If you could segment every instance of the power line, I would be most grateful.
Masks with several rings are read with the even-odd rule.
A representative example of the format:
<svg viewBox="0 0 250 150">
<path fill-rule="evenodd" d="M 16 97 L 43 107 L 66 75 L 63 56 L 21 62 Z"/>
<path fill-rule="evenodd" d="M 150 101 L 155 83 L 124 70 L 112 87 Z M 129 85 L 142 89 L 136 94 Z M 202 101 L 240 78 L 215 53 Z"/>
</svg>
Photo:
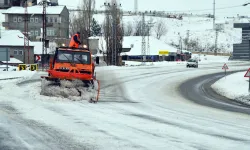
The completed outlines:
<svg viewBox="0 0 250 150">
<path fill-rule="evenodd" d="M 214 9 L 209 8 L 211 9 L 204 9 L 190 10 L 184 10 L 170 11 L 162 11 L 165 12 L 189 12 L 202 11 L 206 11 L 210 10 L 210 11 Z M 234 5 L 236 6 L 223 7 L 219 8 L 215 8 L 215 10 L 218 10 L 227 9 L 239 7 L 243 7 L 243 5 Z"/>
<path fill-rule="evenodd" d="M 213 10 L 213 8 L 211 9 L 212 8 L 209 8 L 205 9 L 200 9 L 186 10 L 179 10 L 165 11 L 157 11 L 160 12 L 192 12 L 205 11 L 209 11 Z M 215 8 L 215 10 L 219 10 L 228 9 L 232 8 L 243 7 L 243 5 L 233 5 L 235 6 L 231 6 L 225 7 Z M 78 7 L 72 6 L 66 6 L 68 7 L 72 7 L 72 10 L 74 8 L 80 10 L 78 11 L 82 10 L 77 8 Z"/>
</svg>

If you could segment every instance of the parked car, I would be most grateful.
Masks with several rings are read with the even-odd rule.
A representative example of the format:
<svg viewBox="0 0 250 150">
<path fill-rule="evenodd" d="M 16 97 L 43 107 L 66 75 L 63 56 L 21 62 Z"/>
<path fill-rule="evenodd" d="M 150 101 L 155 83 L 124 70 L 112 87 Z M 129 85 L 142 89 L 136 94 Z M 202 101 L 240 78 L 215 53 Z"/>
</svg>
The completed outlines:
<svg viewBox="0 0 250 150">
<path fill-rule="evenodd" d="M 186 67 L 189 68 L 191 67 L 198 68 L 198 61 L 195 59 L 189 59 L 187 62 Z"/>
</svg>

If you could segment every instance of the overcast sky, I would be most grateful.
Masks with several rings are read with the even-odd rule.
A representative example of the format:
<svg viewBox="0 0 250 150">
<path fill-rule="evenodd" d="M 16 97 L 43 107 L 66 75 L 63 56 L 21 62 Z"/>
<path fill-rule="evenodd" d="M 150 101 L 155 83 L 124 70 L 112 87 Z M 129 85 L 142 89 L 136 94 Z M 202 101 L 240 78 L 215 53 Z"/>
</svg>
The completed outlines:
<svg viewBox="0 0 250 150">
<path fill-rule="evenodd" d="M 213 13 L 213 0 L 138 0 L 138 10 L 141 11 L 149 10 L 168 11 L 184 11 L 193 10 L 190 12 L 195 13 Z M 222 16 L 234 16 L 238 14 L 242 15 L 246 15 L 246 16 L 250 14 L 250 5 L 244 7 L 239 5 L 241 5 L 245 3 L 250 2 L 250 0 L 216 0 L 216 8 L 221 8 L 234 6 L 238 6 L 240 7 L 236 7 L 224 9 L 218 9 L 216 10 L 216 14 Z M 62 5 L 67 5 L 68 8 L 76 8 L 78 3 L 82 0 L 59 0 L 59 4 Z M 134 10 L 134 0 L 119 0 L 124 10 Z M 100 7 L 107 0 L 96 0 L 96 9 L 99 9 Z M 212 10 L 200 11 L 193 11 L 196 10 L 203 10 L 206 9 L 210 9 Z"/>
</svg>

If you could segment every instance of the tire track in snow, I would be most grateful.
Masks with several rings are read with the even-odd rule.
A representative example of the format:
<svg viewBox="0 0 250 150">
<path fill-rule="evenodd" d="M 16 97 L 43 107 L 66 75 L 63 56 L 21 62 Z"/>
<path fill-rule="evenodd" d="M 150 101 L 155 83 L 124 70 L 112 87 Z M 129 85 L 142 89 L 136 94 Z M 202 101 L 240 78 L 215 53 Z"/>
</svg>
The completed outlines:
<svg viewBox="0 0 250 150">
<path fill-rule="evenodd" d="M 87 144 L 78 143 L 72 140 L 70 136 L 65 134 L 63 131 L 59 131 L 39 122 L 39 123 L 35 121 L 31 120 L 24 119 L 18 111 L 18 110 L 11 106 L 10 102 L 0 102 L 0 120 L 2 120 L 0 126 L 0 149 L 7 150 L 17 149 L 24 150 L 36 149 L 37 150 L 51 149 L 58 150 L 85 150 L 92 149 L 95 147 Z"/>
<path fill-rule="evenodd" d="M 148 115 L 140 114 L 127 114 L 127 115 L 139 118 L 144 119 L 151 121 L 156 122 L 163 124 L 169 125 L 177 127 L 184 129 L 188 129 L 187 130 L 201 134 L 203 134 L 216 137 L 228 140 L 236 141 L 241 142 L 246 144 L 250 142 L 250 139 L 246 139 L 233 137 L 232 136 L 220 135 L 220 134 L 204 132 L 205 131 L 197 128 L 193 128 L 190 126 L 185 125 L 181 124 L 168 121 L 157 117 Z"/>
</svg>

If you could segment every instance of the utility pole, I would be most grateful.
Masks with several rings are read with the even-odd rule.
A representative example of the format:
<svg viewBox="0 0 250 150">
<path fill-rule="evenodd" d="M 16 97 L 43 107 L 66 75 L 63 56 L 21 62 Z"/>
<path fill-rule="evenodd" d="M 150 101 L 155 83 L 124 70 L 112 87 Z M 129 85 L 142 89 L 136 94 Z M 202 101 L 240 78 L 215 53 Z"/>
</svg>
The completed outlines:
<svg viewBox="0 0 250 150">
<path fill-rule="evenodd" d="M 88 1 L 89 5 L 88 8 L 89 6 L 88 10 L 89 8 L 88 13 L 88 36 L 87 41 L 88 49 L 90 50 L 89 38 L 90 36 L 90 28 L 91 24 L 90 26 L 91 18 L 90 19 L 91 15 L 91 2 L 93 1 L 89 0 Z"/>
<path fill-rule="evenodd" d="M 182 52 L 182 38 L 180 34 L 181 33 L 178 33 L 179 37 L 179 48 L 181 54 Z"/>
<path fill-rule="evenodd" d="M 115 5 L 115 12 L 113 14 L 112 18 L 112 22 L 113 34 L 112 32 L 113 37 L 112 44 L 113 42 L 112 46 L 113 44 L 112 48 L 113 46 L 112 51 L 112 65 L 115 65 L 116 67 L 116 61 L 117 63 L 116 59 L 117 55 L 116 56 L 117 52 L 116 39 L 117 38 L 116 34 L 117 36 L 116 32 L 116 28 L 117 28 L 116 24 L 117 14 L 117 9 Z"/>
<path fill-rule="evenodd" d="M 215 0 L 214 0 L 213 7 L 213 29 L 215 29 Z"/>
<path fill-rule="evenodd" d="M 142 60 L 142 64 L 145 64 L 146 58 L 146 49 L 145 34 L 145 15 L 146 14 L 142 13 L 142 43 L 141 50 Z"/>
<path fill-rule="evenodd" d="M 44 54 L 47 54 L 46 41 L 46 9 L 47 1 L 45 0 L 43 0 L 43 29 L 42 27 L 43 31 L 42 40 L 43 44 L 42 57 L 42 70 L 44 70 L 44 63 L 46 56 L 45 58 Z"/>
<path fill-rule="evenodd" d="M 26 63 L 26 56 L 25 54 L 27 51 L 28 55 L 28 64 L 30 64 L 30 59 L 29 44 L 29 40 L 28 36 L 29 38 L 28 29 L 28 19 L 29 21 L 28 17 L 29 19 L 28 14 L 28 10 L 27 6 L 28 8 L 27 0 L 25 0 L 24 3 L 25 16 L 24 19 L 24 63 Z"/>
<path fill-rule="evenodd" d="M 190 30 L 187 30 L 186 44 L 186 50 L 189 50 L 189 40 L 190 34 Z"/>
<path fill-rule="evenodd" d="M 148 33 L 148 39 L 147 43 L 148 41 L 147 46 L 147 55 L 150 55 L 150 27 L 151 26 L 147 25 Z"/>
<path fill-rule="evenodd" d="M 138 0 L 134 0 L 134 9 L 136 15 L 138 11 Z"/>
<path fill-rule="evenodd" d="M 218 37 L 218 33 L 219 33 L 218 29 L 216 29 L 215 34 L 216 34 L 215 41 L 215 46 L 214 55 L 217 56 L 217 49 Z"/>
</svg>

